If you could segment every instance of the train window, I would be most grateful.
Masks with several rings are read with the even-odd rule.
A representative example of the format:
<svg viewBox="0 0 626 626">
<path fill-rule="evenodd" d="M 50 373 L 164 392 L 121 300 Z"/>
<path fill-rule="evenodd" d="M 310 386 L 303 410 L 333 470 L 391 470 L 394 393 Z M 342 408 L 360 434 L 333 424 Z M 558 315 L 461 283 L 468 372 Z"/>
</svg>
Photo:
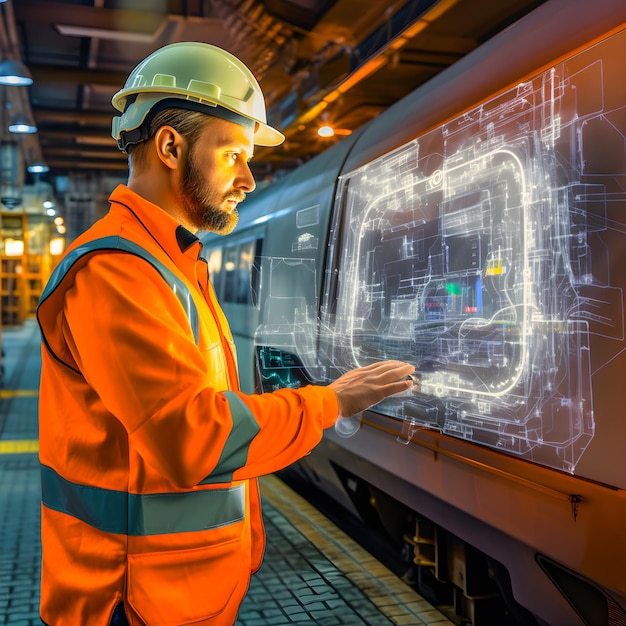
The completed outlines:
<svg viewBox="0 0 626 626">
<path fill-rule="evenodd" d="M 208 266 L 209 278 L 214 288 L 215 292 L 219 298 L 221 294 L 220 290 L 222 282 L 222 275 L 221 271 L 222 267 L 222 256 L 223 252 L 221 248 L 218 248 L 211 251 L 208 258 Z"/>
<path fill-rule="evenodd" d="M 256 308 L 259 304 L 259 293 L 261 274 L 261 259 L 263 247 L 263 238 L 257 238 L 254 244 L 254 260 L 251 267 L 250 286 L 250 290 L 251 304 Z"/>
<path fill-rule="evenodd" d="M 251 300 L 250 286 L 251 270 L 254 260 L 254 254 L 255 250 L 254 241 L 248 241 L 239 246 L 238 266 L 237 287 L 236 296 L 234 302 L 241 304 L 249 304 Z"/>
<path fill-rule="evenodd" d="M 235 302 L 237 273 L 237 246 L 230 246 L 225 249 L 223 268 L 222 274 L 224 283 L 223 292 L 223 298 L 224 302 Z"/>
<path fill-rule="evenodd" d="M 236 246 L 230 246 L 225 250 L 224 261 L 221 274 L 224 285 L 223 302 L 257 306 L 257 302 L 260 279 L 260 261 L 263 239 L 258 238 L 243 242 Z"/>
</svg>

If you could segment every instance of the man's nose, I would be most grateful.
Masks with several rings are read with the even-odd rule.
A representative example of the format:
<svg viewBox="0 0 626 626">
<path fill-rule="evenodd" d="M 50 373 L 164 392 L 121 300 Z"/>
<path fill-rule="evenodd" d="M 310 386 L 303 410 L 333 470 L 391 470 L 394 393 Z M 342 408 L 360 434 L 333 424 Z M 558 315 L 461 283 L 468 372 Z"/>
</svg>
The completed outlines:
<svg viewBox="0 0 626 626">
<path fill-rule="evenodd" d="M 255 180 L 248 163 L 242 160 L 240 171 L 238 172 L 238 176 L 235 182 L 235 187 L 239 189 L 248 193 L 254 190 L 256 186 Z"/>
</svg>

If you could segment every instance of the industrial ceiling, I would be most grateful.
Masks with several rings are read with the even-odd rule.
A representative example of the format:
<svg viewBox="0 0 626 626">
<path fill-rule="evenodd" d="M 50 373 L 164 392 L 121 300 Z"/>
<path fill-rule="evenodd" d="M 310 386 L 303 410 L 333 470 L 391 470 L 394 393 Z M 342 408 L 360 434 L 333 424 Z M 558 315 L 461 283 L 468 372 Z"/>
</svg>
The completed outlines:
<svg viewBox="0 0 626 626">
<path fill-rule="evenodd" d="M 110 135 L 111 117 L 116 113 L 110 103 L 114 93 L 122 87 L 129 72 L 144 57 L 165 44 L 186 40 L 210 42 L 238 55 L 255 73 L 266 96 L 269 121 L 288 137 L 282 147 L 259 149 L 253 162 L 253 172 L 259 179 L 270 179 L 298 166 L 384 111 L 388 107 L 537 6 L 545 0 L 377 0 L 9 0 L 1 5 L 3 58 L 19 56 L 31 72 L 34 82 L 30 87 L 7 88 L 25 93 L 15 105 L 29 107 L 39 132 L 26 142 L 26 161 L 41 157 L 50 168 L 49 177 L 62 176 L 78 171 L 100 176 L 104 173 L 125 175 L 126 160 Z M 324 123 L 334 126 L 338 133 L 332 138 L 320 138 L 316 131 Z"/>
</svg>

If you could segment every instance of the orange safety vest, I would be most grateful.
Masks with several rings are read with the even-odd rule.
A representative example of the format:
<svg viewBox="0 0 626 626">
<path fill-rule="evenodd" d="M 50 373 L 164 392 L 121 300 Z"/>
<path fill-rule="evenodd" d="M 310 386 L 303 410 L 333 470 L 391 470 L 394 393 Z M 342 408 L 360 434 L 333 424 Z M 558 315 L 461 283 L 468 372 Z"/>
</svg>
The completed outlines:
<svg viewBox="0 0 626 626">
<path fill-rule="evenodd" d="M 320 440 L 323 429 L 332 426 L 338 413 L 337 399 L 331 388 L 312 386 L 251 396 L 239 392 L 234 346 L 228 325 L 210 286 L 199 240 L 157 207 L 121 185 L 112 193 L 110 212 L 72 244 L 48 281 L 37 311 L 43 342 L 39 409 L 42 480 L 42 548 L 41 619 L 51 626 L 107 626 L 118 603 L 123 602 L 130 626 L 233 625 L 253 572 L 261 565 L 265 539 L 256 477 L 282 468 L 309 452 Z"/>
</svg>

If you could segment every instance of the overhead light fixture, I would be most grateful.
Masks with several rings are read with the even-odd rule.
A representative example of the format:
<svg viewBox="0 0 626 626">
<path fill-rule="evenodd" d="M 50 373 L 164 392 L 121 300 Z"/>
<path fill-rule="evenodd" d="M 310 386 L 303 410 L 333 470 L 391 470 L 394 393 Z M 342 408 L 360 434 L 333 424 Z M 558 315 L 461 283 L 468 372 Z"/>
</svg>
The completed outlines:
<svg viewBox="0 0 626 626">
<path fill-rule="evenodd" d="M 27 171 L 30 173 L 45 173 L 49 171 L 49 167 L 46 164 L 37 162 L 28 166 Z"/>
<path fill-rule="evenodd" d="M 29 70 L 21 61 L 13 59 L 5 59 L 0 64 L 0 84 L 11 86 L 28 86 L 32 84 L 33 80 Z"/>
<path fill-rule="evenodd" d="M 335 136 L 348 136 L 353 132 L 349 129 L 336 129 L 330 126 L 326 125 L 319 128 L 317 132 L 320 137 L 328 138 Z"/>
<path fill-rule="evenodd" d="M 135 32 L 102 28 L 82 26 L 77 26 L 66 24 L 55 24 L 54 27 L 62 36 L 89 37 L 122 42 L 137 43 L 152 43 L 156 37 L 156 33 Z"/>
<path fill-rule="evenodd" d="M 20 134 L 30 134 L 35 133 L 39 130 L 36 125 L 28 120 L 23 114 L 19 113 L 13 118 L 11 123 L 8 128 L 11 133 Z"/>
</svg>

